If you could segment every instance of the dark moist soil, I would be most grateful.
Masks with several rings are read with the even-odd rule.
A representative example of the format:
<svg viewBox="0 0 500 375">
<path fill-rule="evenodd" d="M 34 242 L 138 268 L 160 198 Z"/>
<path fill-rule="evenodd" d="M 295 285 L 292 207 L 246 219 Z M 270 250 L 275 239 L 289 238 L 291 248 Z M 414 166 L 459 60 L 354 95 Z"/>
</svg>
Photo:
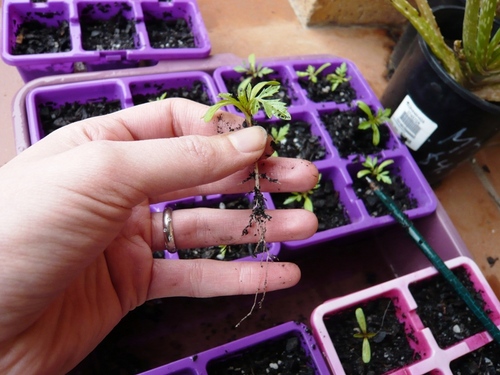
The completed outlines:
<svg viewBox="0 0 500 375">
<path fill-rule="evenodd" d="M 494 341 L 479 349 L 453 361 L 450 364 L 450 368 L 453 374 L 458 375 L 497 375 L 500 371 L 500 345 Z"/>
<path fill-rule="evenodd" d="M 411 337 L 407 338 L 404 325 L 399 322 L 395 314 L 394 302 L 389 298 L 380 298 L 341 312 L 341 313 L 324 317 L 324 322 L 331 339 L 334 345 L 346 375 L 353 374 L 358 375 L 362 374 L 371 375 L 383 374 L 408 365 L 420 359 L 420 355 L 411 348 L 408 341 Z M 362 362 L 362 340 L 353 336 L 359 327 L 355 315 L 355 310 L 358 306 L 363 309 L 366 319 L 368 332 L 379 333 L 374 338 L 370 339 L 371 355 L 371 360 L 367 365 Z"/>
<path fill-rule="evenodd" d="M 217 258 L 223 249 L 221 246 L 213 246 L 200 248 L 182 249 L 178 249 L 178 255 L 180 259 L 214 259 L 218 260 L 229 261 L 251 256 L 255 256 L 255 254 L 263 252 L 264 249 L 260 246 L 257 249 L 257 244 L 253 243 L 248 244 L 232 245 L 228 245 L 225 251 L 223 258 Z M 175 209 L 183 208 L 204 207 L 223 209 L 248 209 L 252 206 L 250 200 L 245 196 L 238 197 L 230 196 L 226 196 L 221 203 L 215 203 L 207 201 L 204 203 L 197 204 L 191 203 L 188 204 L 180 203 L 175 206 Z"/>
<path fill-rule="evenodd" d="M 109 101 L 105 98 L 99 98 L 95 99 L 92 99 L 85 103 L 82 103 L 78 101 L 65 103 L 61 106 L 56 105 L 55 103 L 49 102 L 40 105 L 38 111 L 44 134 L 47 135 L 60 128 L 71 123 L 89 118 L 111 113 L 122 109 L 120 100 Z"/>
<path fill-rule="evenodd" d="M 118 50 L 135 49 L 139 47 L 136 44 L 136 37 L 135 20 L 129 20 L 123 14 L 123 10 L 128 11 L 132 9 L 127 3 L 122 3 L 104 4 L 98 3 L 94 5 L 92 4 L 87 5 L 82 11 L 80 21 L 82 36 L 82 45 L 84 50 Z M 115 5 L 121 5 L 122 9 L 114 16 L 107 20 L 103 20 L 92 18 L 96 7 L 103 13 L 107 13 Z"/>
<path fill-rule="evenodd" d="M 167 18 L 171 18 L 171 14 L 164 11 L 162 19 L 155 18 L 150 15 L 146 20 L 146 26 L 150 44 L 152 48 L 160 49 L 175 48 L 194 48 L 196 47 L 193 33 L 187 21 L 181 18 L 177 19 L 166 20 Z"/>
<path fill-rule="evenodd" d="M 286 79 L 284 82 L 280 75 L 276 73 L 273 73 L 266 75 L 262 78 L 256 78 L 252 79 L 251 83 L 252 87 L 261 82 L 272 81 L 276 81 L 280 83 L 280 88 L 278 92 L 270 98 L 274 99 L 278 99 L 287 105 L 287 107 L 291 105 L 293 99 L 294 99 L 291 93 L 290 83 Z M 232 97 L 237 97 L 238 87 L 241 82 L 247 77 L 242 75 L 239 79 L 225 79 L 224 82 L 228 91 L 226 91 L 234 96 Z"/>
<path fill-rule="evenodd" d="M 256 374 L 283 375 L 287 374 L 300 375 L 316 375 L 316 368 L 312 360 L 307 354 L 301 344 L 301 339 L 293 334 L 289 334 L 281 338 L 261 343 L 240 352 L 233 354 L 227 358 L 222 358 L 214 361 L 208 364 L 207 369 L 208 375 L 245 375 Z"/>
<path fill-rule="evenodd" d="M 202 104 L 211 105 L 213 104 L 207 92 L 207 89 L 201 81 L 194 81 L 191 87 L 183 86 L 183 87 L 163 89 L 164 84 L 149 84 L 145 85 L 145 88 L 151 88 L 154 92 L 146 94 L 139 94 L 133 95 L 133 104 L 136 105 L 158 100 L 165 92 L 166 94 L 165 98 L 183 98 L 195 101 Z"/>
<path fill-rule="evenodd" d="M 345 208 L 340 199 L 340 195 L 334 188 L 332 180 L 326 179 L 323 177 L 320 181 L 320 185 L 318 189 L 315 189 L 310 197 L 313 203 L 314 213 L 317 217 L 318 221 L 318 232 L 324 231 L 330 229 L 340 227 L 349 224 L 350 220 Z M 303 208 L 303 201 L 299 202 L 295 202 L 285 205 L 283 203 L 290 195 L 290 193 L 274 193 L 271 194 L 274 204 L 277 209 Z"/>
<path fill-rule="evenodd" d="M 57 27 L 52 27 L 35 20 L 31 20 L 22 23 L 16 32 L 16 42 L 12 50 L 12 55 L 25 55 L 51 53 L 69 52 L 72 48 L 68 21 L 63 21 L 59 22 Z M 48 18 L 54 17 L 54 13 L 48 13 L 44 15 Z"/>
<path fill-rule="evenodd" d="M 441 275 L 437 275 L 427 280 L 412 284 L 410 284 L 409 288 L 418 305 L 417 312 L 425 327 L 429 327 L 438 344 L 442 348 L 447 348 L 475 334 L 486 330 L 478 319 L 469 309 L 464 302 L 460 299 L 455 291 Z M 467 271 L 464 266 L 452 271 L 466 288 L 471 293 L 475 300 L 483 309 L 486 305 L 481 293 L 475 290 L 473 285 L 469 278 Z"/>
<path fill-rule="evenodd" d="M 299 85 L 305 90 L 308 97 L 311 101 L 318 103 L 325 102 L 346 103 L 350 103 L 357 98 L 356 92 L 351 86 L 350 82 L 343 82 L 333 91 L 331 91 L 331 83 L 326 80 L 326 76 L 320 76 L 315 84 L 308 79 L 303 77 L 299 78 Z"/>
<path fill-rule="evenodd" d="M 391 171 L 390 175 L 392 180 L 392 184 L 387 184 L 382 182 L 378 182 L 378 185 L 385 194 L 394 200 L 399 209 L 403 211 L 407 211 L 418 207 L 418 201 L 413 196 L 410 188 L 406 184 L 402 177 L 393 169 L 388 168 L 387 170 Z M 391 214 L 389 210 L 375 194 L 364 179 L 359 179 L 355 176 L 353 176 L 353 188 L 357 197 L 363 201 L 364 205 L 371 217 L 379 217 Z"/>
<path fill-rule="evenodd" d="M 390 138 L 390 131 L 387 125 L 383 124 L 379 126 L 380 136 L 380 143 L 376 146 L 373 145 L 373 133 L 371 129 L 363 130 L 358 129 L 359 123 L 367 119 L 366 114 L 357 107 L 347 111 L 335 110 L 331 112 L 324 113 L 320 115 L 322 121 L 327 130 L 330 135 L 334 145 L 343 159 L 354 154 L 365 155 L 372 155 L 377 154 L 384 150 Z"/>
<path fill-rule="evenodd" d="M 262 126 L 267 129 L 269 134 L 271 134 L 271 129 L 274 128 L 279 132 L 279 129 L 288 124 L 290 125 L 286 138 L 281 142 L 272 144 L 279 157 L 298 158 L 313 161 L 324 160 L 327 151 L 321 142 L 321 138 L 312 134 L 311 131 L 311 124 L 305 121 L 280 121 L 271 124 L 269 123 L 261 123 Z"/>
</svg>

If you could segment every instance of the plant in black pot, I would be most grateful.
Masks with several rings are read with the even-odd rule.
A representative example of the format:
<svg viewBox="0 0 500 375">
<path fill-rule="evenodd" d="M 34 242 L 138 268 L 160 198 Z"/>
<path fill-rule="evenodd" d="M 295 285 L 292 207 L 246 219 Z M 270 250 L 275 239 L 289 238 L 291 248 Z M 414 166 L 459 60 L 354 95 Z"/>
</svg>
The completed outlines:
<svg viewBox="0 0 500 375">
<path fill-rule="evenodd" d="M 444 6 L 431 9 L 427 1 L 419 0 L 415 9 L 407 0 L 391 0 L 392 4 L 409 20 L 420 36 L 412 43 L 392 77 L 381 99 L 383 106 L 393 110 L 392 122 L 394 129 L 405 141 L 422 171 L 431 184 L 437 183 L 459 164 L 471 157 L 483 144 L 500 130 L 500 35 L 494 13 L 499 0 L 467 0 L 465 7 L 455 6 Z"/>
</svg>

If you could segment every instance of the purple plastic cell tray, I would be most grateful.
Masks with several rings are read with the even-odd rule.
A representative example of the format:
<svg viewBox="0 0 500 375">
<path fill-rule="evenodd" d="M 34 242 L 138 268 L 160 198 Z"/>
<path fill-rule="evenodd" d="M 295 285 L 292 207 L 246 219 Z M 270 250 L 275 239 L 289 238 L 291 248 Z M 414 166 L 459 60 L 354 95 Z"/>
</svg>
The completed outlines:
<svg viewBox="0 0 500 375">
<path fill-rule="evenodd" d="M 322 174 L 333 180 L 334 187 L 339 194 L 342 202 L 350 219 L 350 224 L 316 233 L 310 239 L 301 241 L 285 241 L 281 252 L 294 251 L 388 225 L 394 223 L 394 219 L 388 215 L 377 217 L 370 216 L 366 210 L 361 200 L 357 198 L 352 188 L 352 176 L 350 172 L 358 167 L 360 161 L 364 161 L 364 157 L 357 155 L 352 155 L 342 158 L 333 144 L 332 139 L 321 120 L 321 114 L 337 110 L 345 111 L 355 109 L 357 100 L 362 100 L 375 110 L 382 108 L 380 103 L 371 89 L 355 65 L 350 61 L 340 58 L 317 58 L 292 60 L 268 60 L 258 61 L 259 65 L 271 68 L 275 71 L 269 78 L 278 80 L 286 87 L 291 99 L 291 103 L 288 108 L 293 119 L 308 116 L 309 120 L 312 125 L 312 132 L 322 138 L 326 147 L 327 154 L 324 160 L 314 162 Z M 401 174 L 405 182 L 410 187 L 413 197 L 418 201 L 418 207 L 405 212 L 411 220 L 427 215 L 435 210 L 437 205 L 437 200 L 431 188 L 421 173 L 405 145 L 400 141 L 395 133 L 390 129 L 390 138 L 379 159 L 394 159 L 396 166 L 401 167 Z M 325 102 L 314 102 L 308 98 L 306 91 L 300 85 L 297 71 L 305 71 L 309 65 L 319 68 L 325 63 L 331 63 L 331 66 L 324 70 L 324 74 L 331 73 L 344 62 L 347 66 L 347 76 L 351 77 L 349 82 L 356 93 L 356 98 L 350 102 L 345 103 Z M 213 76 L 220 92 L 229 92 L 225 82 L 235 81 L 242 75 L 234 70 L 234 66 L 222 66 L 215 70 Z M 260 111 L 254 118 L 266 121 L 264 112 Z M 228 112 L 239 113 L 236 109 L 229 107 Z"/>
<path fill-rule="evenodd" d="M 357 97 L 375 109 L 382 107 L 354 64 L 344 59 L 333 57 L 326 58 L 313 58 L 264 61 L 259 63 L 273 68 L 281 81 L 287 82 L 288 91 L 293 93 L 289 111 L 293 119 L 306 120 L 311 123 L 311 132 L 320 138 L 326 150 L 324 159 L 314 162 L 323 176 L 331 180 L 349 219 L 349 224 L 318 232 L 309 239 L 300 241 L 283 241 L 281 248 L 281 259 L 292 256 L 301 250 L 343 239 L 359 239 L 361 235 L 382 227 L 394 225 L 395 221 L 389 214 L 373 218 L 367 211 L 361 199 L 357 198 L 353 188 L 353 178 L 365 156 L 351 155 L 342 159 L 334 146 L 331 138 L 321 120 L 321 113 L 338 109 L 347 110 L 355 106 L 355 102 L 338 104 L 330 102 L 316 103 L 310 101 L 305 92 L 299 85 L 296 70 L 305 70 L 308 65 L 320 66 L 326 62 L 330 62 L 333 69 L 345 62 L 347 66 L 347 73 L 351 78 L 350 83 L 357 93 Z M 35 143 L 45 135 L 40 122 L 39 106 L 43 103 L 52 101 L 58 106 L 74 99 L 81 101 L 94 100 L 108 91 L 112 97 L 121 100 L 124 109 L 133 105 L 133 96 L 137 93 L 145 94 L 153 92 L 160 86 L 164 88 L 192 84 L 194 80 L 201 80 L 207 88 L 214 103 L 218 101 L 218 94 L 227 91 L 223 86 L 223 76 L 227 74 L 233 77 L 235 72 L 233 67 L 224 66 L 213 70 L 213 76 L 201 71 L 169 73 L 137 76 L 43 86 L 35 88 L 26 95 L 26 108 L 31 144 Z M 377 155 L 380 160 L 391 159 L 395 160 L 394 167 L 411 190 L 411 195 L 417 202 L 417 207 L 406 211 L 409 218 L 413 220 L 430 214 L 436 210 L 437 199 L 406 147 L 390 129 L 390 139 L 386 148 Z M 266 119 L 262 113 L 257 116 L 262 121 L 275 121 L 272 119 Z M 275 207 L 271 197 L 269 204 Z"/>
<path fill-rule="evenodd" d="M 326 327 L 324 320 L 326 316 L 334 315 L 342 311 L 360 306 L 369 301 L 383 297 L 391 298 L 393 302 L 398 308 L 398 319 L 405 324 L 405 331 L 413 335 L 414 340 L 408 340 L 411 346 L 420 354 L 420 358 L 410 365 L 391 372 L 391 374 L 403 375 L 404 374 L 421 375 L 430 373 L 435 374 L 452 375 L 449 364 L 454 360 L 487 344 L 492 341 L 490 335 L 485 331 L 470 336 L 447 348 L 441 348 L 437 343 L 430 328 L 425 327 L 417 312 L 417 303 L 410 290 L 410 286 L 437 275 L 435 268 L 429 267 L 363 290 L 338 298 L 330 300 L 317 307 L 310 316 L 314 334 L 327 360 L 331 369 L 335 375 L 345 375 L 343 367 Z M 485 302 L 485 309 L 494 323 L 498 326 L 500 322 L 500 303 L 477 265 L 469 257 L 458 257 L 446 262 L 447 266 L 452 270 L 461 267 L 465 268 L 476 291 L 480 292 Z"/>
<path fill-rule="evenodd" d="M 211 76 L 203 71 L 192 71 L 188 72 L 181 72 L 147 75 L 135 77 L 127 77 L 94 81 L 75 82 L 66 84 L 42 86 L 30 91 L 26 98 L 26 111 L 31 144 L 35 143 L 45 136 L 40 111 L 40 106 L 50 102 L 54 108 L 62 107 L 65 103 L 71 103 L 75 102 L 84 103 L 102 100 L 103 96 L 110 100 L 119 100 L 123 109 L 134 106 L 134 95 L 139 94 L 156 94 L 161 95 L 162 90 L 187 87 L 192 87 L 194 83 L 199 82 L 203 85 L 210 101 L 214 103 L 217 101 L 217 90 Z"/>
<path fill-rule="evenodd" d="M 32 2 L 28 0 L 6 0 L 3 7 L 3 15 L 2 58 L 7 64 L 16 66 L 25 82 L 44 76 L 85 71 L 96 71 L 153 65 L 162 60 L 189 59 L 197 59 L 207 57 L 211 50 L 211 44 L 200 12 L 196 0 L 177 0 L 165 1 L 151 0 L 129 1 L 102 0 L 98 1 L 62 1 Z M 23 22 L 37 21 L 50 27 L 57 27 L 63 23 L 69 24 L 70 44 L 69 51 L 26 54 L 14 54 L 15 43 L 22 43 L 20 28 Z M 82 29 L 93 20 L 109 20 L 119 14 L 134 23 L 133 44 L 123 49 L 118 46 L 107 46 L 106 49 L 92 50 L 84 48 L 84 35 Z M 195 47 L 182 46 L 154 48 L 148 33 L 155 21 L 160 20 L 160 24 L 172 23 L 180 19 L 185 20 L 191 31 Z"/>
<path fill-rule="evenodd" d="M 309 328 L 301 323 L 292 322 L 288 322 L 283 324 L 214 348 L 171 363 L 146 372 L 141 373 L 141 375 L 182 375 L 211 374 L 208 367 L 215 361 L 234 356 L 238 356 L 241 352 L 264 343 L 290 336 L 299 338 L 301 346 L 310 359 L 310 366 L 314 371 L 314 375 L 330 375 L 330 372 L 311 332 Z"/>
</svg>

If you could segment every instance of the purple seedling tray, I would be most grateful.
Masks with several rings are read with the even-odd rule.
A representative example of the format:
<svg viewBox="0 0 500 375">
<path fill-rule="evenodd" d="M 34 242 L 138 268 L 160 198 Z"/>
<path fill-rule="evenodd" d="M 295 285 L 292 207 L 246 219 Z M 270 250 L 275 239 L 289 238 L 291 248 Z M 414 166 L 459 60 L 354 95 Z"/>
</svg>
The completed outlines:
<svg viewBox="0 0 500 375">
<path fill-rule="evenodd" d="M 310 357 L 312 366 L 315 370 L 314 375 L 330 375 L 330 372 L 311 332 L 309 328 L 301 323 L 292 322 L 288 322 L 277 326 L 245 337 L 237 340 L 171 363 L 140 374 L 143 375 L 184 375 L 193 374 L 204 375 L 208 374 L 207 370 L 211 362 L 230 357 L 260 344 L 289 336 L 294 336 L 298 338 L 302 347 L 306 354 Z"/>
<path fill-rule="evenodd" d="M 315 162 L 321 173 L 330 174 L 334 182 L 334 186 L 340 195 L 342 204 L 346 207 L 348 215 L 351 219 L 351 224 L 317 233 L 309 239 L 303 241 L 283 242 L 283 251 L 290 250 L 294 251 L 337 239 L 367 231 L 394 223 L 394 219 L 388 215 L 381 217 L 371 217 L 362 206 L 362 202 L 357 198 L 352 190 L 352 178 L 349 172 L 355 162 L 359 162 L 359 155 L 351 155 L 345 158 L 341 158 L 321 120 L 321 114 L 338 110 L 345 111 L 355 109 L 357 100 L 362 100 L 376 111 L 382 107 L 372 90 L 355 65 L 346 59 L 338 58 L 267 60 L 259 61 L 258 64 L 273 69 L 274 73 L 288 90 L 292 101 L 289 107 L 289 112 L 293 115 L 308 113 L 314 128 L 313 132 L 322 136 L 327 147 L 327 157 L 323 160 Z M 326 74 L 332 72 L 344 62 L 347 66 L 347 76 L 351 77 L 350 83 L 356 92 L 356 99 L 348 103 L 322 102 L 314 102 L 308 97 L 306 92 L 300 85 L 297 71 L 305 71 L 308 65 L 319 67 L 327 62 L 332 64 L 323 72 Z M 435 211 L 437 204 L 437 200 L 431 188 L 423 176 L 406 147 L 389 126 L 390 138 L 385 148 L 381 151 L 382 157 L 395 159 L 398 166 L 402 168 L 401 173 L 413 196 L 418 202 L 418 207 L 406 212 L 410 219 L 418 218 L 429 214 Z M 220 92 L 227 92 L 226 80 L 241 77 L 241 73 L 237 73 L 234 65 L 218 67 L 212 74 Z M 264 114 L 260 111 L 256 118 L 258 120 L 265 120 Z M 228 111 L 238 113 L 236 109 L 229 107 Z M 273 78 L 273 74 L 268 77 Z"/>
<path fill-rule="evenodd" d="M 34 3 L 29 0 L 6 0 L 3 9 L 3 19 L 4 31 L 2 39 L 2 58 L 7 64 L 16 66 L 25 82 L 44 76 L 71 73 L 75 71 L 97 71 L 135 67 L 142 65 L 153 65 L 162 60 L 191 59 L 205 58 L 210 54 L 211 44 L 200 12 L 196 0 L 174 0 L 161 2 L 157 0 L 123 1 L 108 0 L 92 1 L 50 1 L 42 3 Z M 84 9 L 88 6 L 96 7 L 91 13 L 92 18 L 98 20 L 107 20 L 121 11 L 124 17 L 135 22 L 135 45 L 133 49 L 99 50 L 87 50 L 83 49 L 81 24 L 86 24 Z M 62 22 L 68 22 L 70 32 L 71 48 L 69 52 L 17 55 L 13 55 L 13 47 L 16 42 L 16 34 L 20 25 L 27 20 L 35 20 L 53 27 Z M 147 31 L 149 20 L 159 18 L 167 22 L 182 18 L 188 23 L 194 38 L 195 48 L 152 48 Z M 109 6 L 104 12 L 98 9 L 102 5 Z"/>
<path fill-rule="evenodd" d="M 449 366 L 450 362 L 462 356 L 483 346 L 492 341 L 490 335 L 485 331 L 466 338 L 445 349 L 438 346 L 431 330 L 424 326 L 417 312 L 417 304 L 409 289 L 409 285 L 428 279 L 438 274 L 434 267 L 429 267 L 363 290 L 338 298 L 327 301 L 316 308 L 311 315 L 311 323 L 314 334 L 324 354 L 331 369 L 335 375 L 341 375 L 345 374 L 336 350 L 333 344 L 324 322 L 325 316 L 333 315 L 347 309 L 358 307 L 369 301 L 382 297 L 390 297 L 399 309 L 398 318 L 407 326 L 407 332 L 411 332 L 417 340 L 409 340 L 410 345 L 420 354 L 421 358 L 407 367 L 396 370 L 390 373 L 401 375 L 405 374 L 420 375 L 430 373 L 448 375 L 452 374 Z M 447 266 L 452 269 L 461 267 L 465 268 L 475 289 L 481 293 L 486 304 L 485 311 L 489 311 L 489 316 L 497 326 L 500 325 L 500 303 L 477 265 L 469 257 L 458 257 L 446 262 Z M 361 343 L 357 349 L 361 350 Z"/>
<path fill-rule="evenodd" d="M 201 71 L 192 71 L 188 72 L 178 72 L 131 77 L 115 78 L 92 81 L 76 82 L 64 84 L 39 87 L 29 92 L 26 97 L 26 108 L 29 132 L 31 144 L 35 143 L 45 136 L 39 113 L 39 105 L 52 102 L 56 108 L 68 102 L 77 101 L 83 103 L 97 100 L 105 96 L 109 99 L 120 100 L 123 109 L 134 106 L 133 95 L 140 93 L 145 94 L 155 93 L 156 91 L 182 87 L 191 87 L 196 80 L 202 83 L 211 101 L 217 102 L 217 90 L 210 75 Z"/>
<path fill-rule="evenodd" d="M 207 197 L 198 196 L 172 201 L 154 204 L 150 206 L 150 212 L 162 212 L 167 205 L 175 209 L 179 205 L 186 205 L 196 207 L 207 207 L 222 202 L 226 199 L 231 199 L 232 197 L 236 197 L 239 195 L 227 195 L 227 196 L 216 194 L 218 195 L 205 196 Z M 270 243 L 267 243 L 268 251 L 266 252 L 255 254 L 255 256 L 248 256 L 233 260 L 236 261 L 253 261 L 262 262 L 271 261 L 275 259 L 278 259 L 281 247 L 281 243 L 277 242 Z M 180 259 L 178 252 L 172 254 L 165 250 L 165 259 Z M 272 202 L 268 193 L 263 193 L 264 197 L 266 200 L 266 208 L 271 209 L 275 208 L 267 202 Z M 245 194 L 251 203 L 253 198 L 253 194 Z"/>
<path fill-rule="evenodd" d="M 348 75 L 352 77 L 350 82 L 357 92 L 357 98 L 362 100 L 375 109 L 382 108 L 368 85 L 352 62 L 336 57 L 323 56 L 272 60 L 258 63 L 271 67 L 281 74 L 294 93 L 289 110 L 294 119 L 307 119 L 311 124 L 311 132 L 320 137 L 326 149 L 325 159 L 314 162 L 320 171 L 330 176 L 350 219 L 350 224 L 317 233 L 308 240 L 282 242 L 280 258 L 284 259 L 302 250 L 341 239 L 359 239 L 362 234 L 367 234 L 375 229 L 394 225 L 395 221 L 390 215 L 371 217 L 364 208 L 361 200 L 357 198 L 352 188 L 353 178 L 352 173 L 363 159 L 352 156 L 341 158 L 320 118 L 322 112 L 338 109 L 347 110 L 356 104 L 354 100 L 351 104 L 323 103 L 312 103 L 299 85 L 296 70 L 304 69 L 309 65 L 321 66 L 324 62 L 332 62 L 332 68 L 346 62 Z M 75 96 L 80 100 L 93 99 L 95 95 L 88 95 L 98 91 L 102 97 L 103 87 L 121 100 L 125 109 L 133 105 L 132 96 L 135 91 L 145 93 L 157 84 L 164 88 L 183 85 L 197 79 L 204 82 L 214 102 L 219 101 L 218 94 L 225 91 L 220 86 L 221 75 L 229 68 L 219 62 L 206 60 L 210 67 L 202 71 L 188 71 L 165 73 L 133 75 L 134 69 L 122 70 L 128 76 L 102 79 L 86 79 L 82 81 L 64 82 L 77 75 L 66 75 L 61 82 L 47 85 L 33 85 L 32 89 L 21 94 L 26 96 L 25 103 L 30 141 L 34 143 L 44 135 L 40 124 L 37 107 L 46 100 L 62 104 Z M 396 165 L 401 167 L 401 174 L 419 206 L 406 212 L 411 220 L 427 216 L 435 211 L 437 206 L 437 199 L 406 147 L 391 130 L 388 148 L 380 152 L 380 159 L 394 159 Z M 137 68 L 137 72 L 153 70 L 157 67 Z M 22 133 L 22 129 L 17 129 L 17 133 Z M 206 72 L 213 72 L 212 76 Z M 92 89 L 93 85 L 98 88 Z"/>
</svg>

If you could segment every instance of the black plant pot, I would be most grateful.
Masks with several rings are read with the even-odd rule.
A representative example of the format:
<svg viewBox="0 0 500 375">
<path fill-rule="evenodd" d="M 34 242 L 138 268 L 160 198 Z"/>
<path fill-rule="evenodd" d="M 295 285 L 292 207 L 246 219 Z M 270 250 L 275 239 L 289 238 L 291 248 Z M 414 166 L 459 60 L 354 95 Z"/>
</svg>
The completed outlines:
<svg viewBox="0 0 500 375">
<path fill-rule="evenodd" d="M 447 73 L 419 35 L 411 44 L 390 81 L 381 99 L 382 106 L 393 109 L 393 124 L 397 133 L 401 135 L 428 181 L 431 185 L 440 181 L 459 164 L 473 156 L 482 145 L 500 130 L 500 106 L 493 103 L 482 100 L 455 82 Z M 455 6 L 434 8 L 434 15 L 444 37 L 450 40 L 461 39 L 464 8 Z"/>
</svg>

